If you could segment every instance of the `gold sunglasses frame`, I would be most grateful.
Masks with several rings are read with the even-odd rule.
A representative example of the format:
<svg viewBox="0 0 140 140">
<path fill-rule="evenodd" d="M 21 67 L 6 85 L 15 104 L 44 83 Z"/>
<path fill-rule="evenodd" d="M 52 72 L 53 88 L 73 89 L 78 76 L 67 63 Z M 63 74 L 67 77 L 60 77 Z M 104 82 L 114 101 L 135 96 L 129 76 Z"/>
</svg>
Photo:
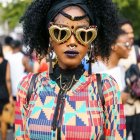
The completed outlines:
<svg viewBox="0 0 140 140">
<path fill-rule="evenodd" d="M 70 38 L 73 33 L 75 37 L 78 42 L 83 45 L 87 45 L 91 43 L 96 37 L 97 35 L 97 27 L 95 26 L 91 26 L 87 28 L 78 28 L 73 31 L 68 27 L 56 25 L 52 24 L 49 28 L 49 33 L 52 39 L 53 40 L 58 43 L 60 44 L 65 42 Z M 83 39 L 82 39 L 80 34 L 82 34 L 80 33 L 84 31 L 86 33 L 85 40 L 87 41 L 83 41 Z M 54 32 L 55 29 L 58 29 L 59 31 L 58 38 L 55 37 Z M 61 37 L 61 34 L 63 30 L 67 33 L 66 34 L 64 38 L 63 39 L 59 38 Z M 88 32 L 91 32 L 92 33 L 92 37 L 88 40 L 87 37 Z"/>
</svg>

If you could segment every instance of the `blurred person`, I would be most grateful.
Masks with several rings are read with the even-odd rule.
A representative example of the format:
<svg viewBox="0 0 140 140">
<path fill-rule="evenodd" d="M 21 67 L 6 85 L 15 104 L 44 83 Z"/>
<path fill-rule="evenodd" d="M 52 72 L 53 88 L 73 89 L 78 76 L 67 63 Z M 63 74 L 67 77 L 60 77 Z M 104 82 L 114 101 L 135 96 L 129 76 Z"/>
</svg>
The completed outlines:
<svg viewBox="0 0 140 140">
<path fill-rule="evenodd" d="M 2 46 L 0 43 L 0 124 L 1 136 L 2 140 L 6 140 L 7 130 L 7 123 L 5 122 L 4 121 L 1 117 L 3 109 L 3 108 L 9 101 L 12 102 L 13 100 L 12 101 L 11 86 L 10 71 L 10 66 L 7 60 L 5 59 L 4 58 L 3 52 L 2 50 Z"/>
<path fill-rule="evenodd" d="M 46 57 L 42 58 L 41 59 L 37 58 L 36 52 L 34 51 L 31 56 L 32 57 L 33 65 L 33 73 L 38 73 L 46 71 L 48 71 L 49 64 L 47 62 L 47 58 Z"/>
<path fill-rule="evenodd" d="M 36 60 L 34 63 L 33 70 L 34 73 L 39 73 L 37 72 L 41 73 L 40 72 L 48 71 L 49 64 L 46 62 L 46 58 L 44 58 L 40 61 Z"/>
<path fill-rule="evenodd" d="M 36 59 L 38 58 L 34 59 L 34 61 L 33 72 L 36 73 L 40 72 L 39 73 L 46 71 L 49 71 L 49 68 L 55 65 L 57 62 L 56 56 L 54 52 L 52 52 L 54 51 L 50 52 L 51 58 L 49 58 L 49 55 L 48 55 L 40 60 Z M 49 65 L 52 64 L 52 66 Z M 51 63 L 49 62 L 52 61 Z"/>
<path fill-rule="evenodd" d="M 137 55 L 138 57 L 137 53 L 139 53 L 140 55 L 140 50 L 137 45 L 134 44 L 134 32 L 133 27 L 131 21 L 125 18 L 121 17 L 120 16 L 119 23 L 120 28 L 126 32 L 129 38 L 129 42 L 132 46 L 132 49 L 131 49 L 129 57 L 126 59 L 121 59 L 119 62 L 119 64 L 124 66 L 126 70 L 130 67 L 131 64 L 136 64 L 137 62 Z"/>
<path fill-rule="evenodd" d="M 28 57 L 24 55 L 21 51 L 22 49 L 22 45 L 21 41 L 17 40 L 14 40 L 12 43 L 12 54 L 7 55 L 6 59 L 8 60 L 10 65 L 11 71 L 11 76 L 12 90 L 12 94 L 15 101 L 16 99 L 17 87 L 19 82 L 28 72 L 32 72 L 32 67 L 30 65 L 30 61 Z"/>
<path fill-rule="evenodd" d="M 98 56 L 97 61 L 98 62 L 93 63 L 92 66 L 92 72 L 95 73 L 107 73 L 113 76 L 117 82 L 119 86 L 121 93 L 123 103 L 125 103 L 128 97 L 128 94 L 124 92 L 125 86 L 126 88 L 125 79 L 125 68 L 123 66 L 119 65 L 119 60 L 122 58 L 127 59 L 131 50 L 132 45 L 129 43 L 129 39 L 127 35 L 124 31 L 120 29 L 119 32 L 119 34 L 115 42 L 115 43 L 112 44 L 111 48 L 111 52 L 109 58 L 109 59 L 102 60 L 100 56 Z"/>
<path fill-rule="evenodd" d="M 5 56 L 12 53 L 12 48 L 11 47 L 13 40 L 14 39 L 10 36 L 6 36 L 4 40 L 3 51 L 4 57 L 7 57 Z"/>
<path fill-rule="evenodd" d="M 133 139 L 134 140 L 139 140 L 140 138 L 140 106 L 140 99 L 138 98 L 133 98 L 135 97 L 131 96 L 131 93 L 129 93 L 129 95 L 125 105 L 124 106 L 126 118 L 127 138 L 129 135 L 131 131 Z M 127 71 L 131 65 L 139 63 L 138 62 L 138 61 L 140 53 L 140 49 L 134 43 L 134 33 L 132 24 L 129 20 L 124 18 L 120 18 L 119 22 L 119 26 L 120 26 L 122 30 L 126 32 L 128 36 L 130 44 L 132 45 L 132 49 L 131 49 L 129 57 L 126 59 L 121 59 L 119 63 L 119 64 L 124 66 Z"/>
</svg>

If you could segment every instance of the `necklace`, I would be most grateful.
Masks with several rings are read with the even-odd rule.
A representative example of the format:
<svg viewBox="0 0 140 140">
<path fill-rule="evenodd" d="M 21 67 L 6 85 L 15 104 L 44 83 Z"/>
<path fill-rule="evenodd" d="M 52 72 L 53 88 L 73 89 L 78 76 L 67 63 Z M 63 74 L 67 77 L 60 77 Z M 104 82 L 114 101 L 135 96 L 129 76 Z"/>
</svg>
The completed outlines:
<svg viewBox="0 0 140 140">
<path fill-rule="evenodd" d="M 77 79 L 76 81 L 75 75 L 73 75 L 71 81 L 69 82 L 70 81 L 64 82 L 62 82 L 62 75 L 60 73 L 60 76 L 56 79 L 60 79 L 60 83 L 59 81 L 60 85 L 60 88 L 64 91 L 69 91 L 75 82 L 79 81 Z"/>
</svg>

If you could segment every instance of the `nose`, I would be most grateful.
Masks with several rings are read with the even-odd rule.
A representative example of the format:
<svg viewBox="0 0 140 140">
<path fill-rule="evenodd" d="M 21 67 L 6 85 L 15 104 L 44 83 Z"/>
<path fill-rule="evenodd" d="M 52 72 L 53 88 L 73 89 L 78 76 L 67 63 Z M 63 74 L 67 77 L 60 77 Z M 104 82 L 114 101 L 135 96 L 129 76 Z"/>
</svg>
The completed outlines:
<svg viewBox="0 0 140 140">
<path fill-rule="evenodd" d="M 134 34 L 132 33 L 128 33 L 129 38 L 134 38 Z"/>
<path fill-rule="evenodd" d="M 133 44 L 134 40 L 134 34 L 133 33 L 129 33 L 128 36 L 130 40 L 130 43 Z"/>
<path fill-rule="evenodd" d="M 76 44 L 77 42 L 77 41 L 75 37 L 73 33 L 70 38 L 69 38 L 67 42 L 69 43 L 67 44 Z"/>
</svg>

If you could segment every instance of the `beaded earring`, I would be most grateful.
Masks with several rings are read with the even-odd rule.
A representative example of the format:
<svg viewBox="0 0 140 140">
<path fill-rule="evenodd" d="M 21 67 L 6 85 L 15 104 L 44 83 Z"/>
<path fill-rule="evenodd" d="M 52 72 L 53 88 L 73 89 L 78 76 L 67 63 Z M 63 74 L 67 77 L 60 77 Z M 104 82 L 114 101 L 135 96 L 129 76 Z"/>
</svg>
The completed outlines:
<svg viewBox="0 0 140 140">
<path fill-rule="evenodd" d="M 50 44 L 49 43 L 48 55 L 49 69 L 49 73 L 52 74 L 53 72 L 53 63 L 52 65 L 53 61 L 53 50 Z"/>
<path fill-rule="evenodd" d="M 89 55 L 88 53 L 89 58 L 89 62 L 88 60 L 89 65 L 88 70 L 88 74 L 91 75 L 92 73 L 92 63 L 94 62 L 94 58 L 93 51 L 94 46 L 91 45 L 89 49 Z"/>
</svg>

